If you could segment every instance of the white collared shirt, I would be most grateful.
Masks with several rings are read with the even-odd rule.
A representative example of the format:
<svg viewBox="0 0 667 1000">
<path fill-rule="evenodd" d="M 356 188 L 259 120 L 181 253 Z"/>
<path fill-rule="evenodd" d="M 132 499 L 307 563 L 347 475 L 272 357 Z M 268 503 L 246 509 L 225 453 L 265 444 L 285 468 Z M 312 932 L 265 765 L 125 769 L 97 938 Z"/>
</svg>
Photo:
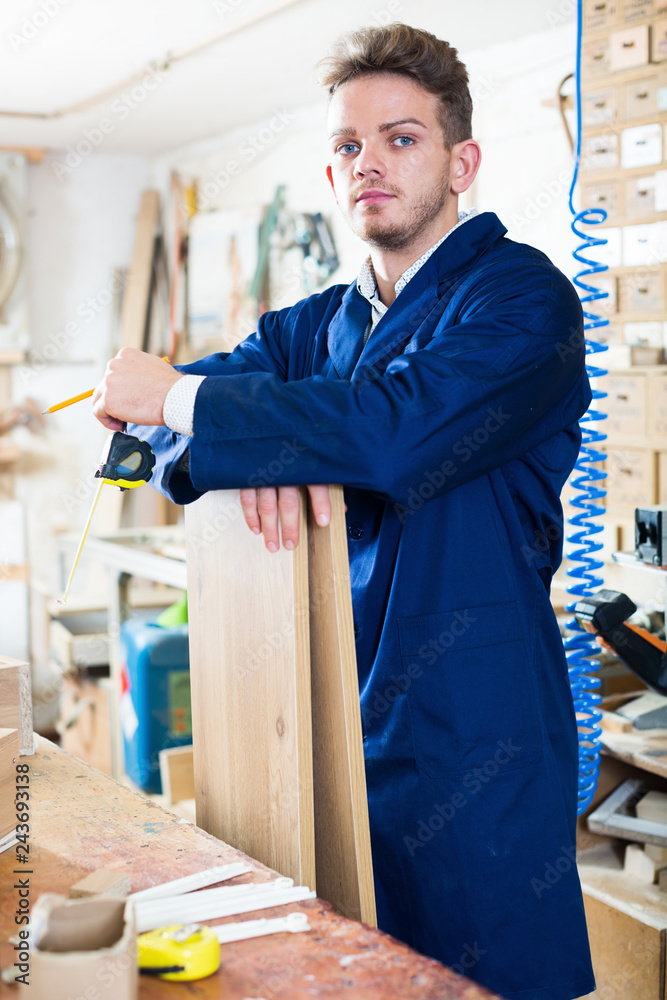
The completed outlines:
<svg viewBox="0 0 667 1000">
<path fill-rule="evenodd" d="M 364 336 L 364 344 L 373 330 L 388 308 L 380 299 L 373 268 L 370 254 L 363 263 L 360 270 L 357 281 L 357 288 L 361 295 L 369 301 L 372 307 L 371 319 Z M 395 295 L 398 296 L 408 283 L 444 241 L 450 235 L 468 220 L 479 214 L 477 209 L 459 210 L 457 223 L 401 275 L 395 285 Z"/>
</svg>

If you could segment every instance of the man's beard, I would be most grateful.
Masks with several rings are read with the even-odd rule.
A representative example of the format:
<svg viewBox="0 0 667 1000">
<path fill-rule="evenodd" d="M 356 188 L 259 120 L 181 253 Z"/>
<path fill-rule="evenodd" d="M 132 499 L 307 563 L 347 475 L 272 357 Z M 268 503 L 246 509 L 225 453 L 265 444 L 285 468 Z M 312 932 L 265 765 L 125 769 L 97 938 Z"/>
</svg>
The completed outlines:
<svg viewBox="0 0 667 1000">
<path fill-rule="evenodd" d="M 423 194 L 412 209 L 409 219 L 403 223 L 383 224 L 381 217 L 382 206 L 367 206 L 364 219 L 354 227 L 355 233 L 366 243 L 374 248 L 385 251 L 401 251 L 412 245 L 442 211 L 448 196 L 448 170 L 444 170 L 441 183 L 436 190 Z M 390 187 L 380 189 L 394 193 Z M 396 190 L 397 194 L 403 193 Z"/>
</svg>

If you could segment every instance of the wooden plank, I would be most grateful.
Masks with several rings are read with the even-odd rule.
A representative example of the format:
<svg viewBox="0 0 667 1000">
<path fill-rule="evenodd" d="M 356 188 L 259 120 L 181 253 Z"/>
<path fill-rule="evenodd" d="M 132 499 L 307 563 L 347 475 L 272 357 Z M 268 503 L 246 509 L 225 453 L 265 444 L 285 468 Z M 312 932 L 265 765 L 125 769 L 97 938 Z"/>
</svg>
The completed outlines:
<svg viewBox="0 0 667 1000">
<path fill-rule="evenodd" d="M 144 351 L 147 329 L 151 281 L 155 243 L 155 235 L 158 230 L 160 208 L 158 191 L 146 190 L 142 194 L 138 215 L 133 255 L 123 296 L 121 323 L 122 346 L 130 346 Z"/>
<path fill-rule="evenodd" d="M 663 997 L 664 959 L 665 936 L 667 932 L 667 910 L 663 895 L 657 886 L 646 884 L 628 876 L 622 869 L 618 852 L 613 844 L 604 844 L 578 854 L 578 869 L 582 885 L 593 964 L 597 982 L 597 991 L 590 995 L 601 1000 L 611 997 L 627 1000 L 656 1000 Z"/>
<path fill-rule="evenodd" d="M 0 655 L 0 726 L 19 729 L 20 755 L 31 755 L 33 751 L 33 725 L 31 676 L 30 665 L 22 661 Z"/>
<path fill-rule="evenodd" d="M 665 934 L 618 910 L 612 905 L 593 898 L 584 891 L 584 901 L 593 965 L 598 990 L 590 996 L 598 1000 L 608 997 L 617 997 L 626 1000 L 657 1000 L 664 995 L 664 975 L 662 971 L 662 957 Z"/>
<path fill-rule="evenodd" d="M 103 869 L 98 869 L 83 878 L 70 887 L 69 898 L 86 898 L 99 895 L 128 896 L 130 889 L 130 879 L 126 874 L 116 871 Z"/>
<path fill-rule="evenodd" d="M 195 788 L 193 750 L 192 745 L 161 750 L 159 754 L 159 762 L 162 788 L 162 792 L 168 803 L 172 803 L 195 798 Z"/>
<path fill-rule="evenodd" d="M 64 750 L 97 768 L 106 774 L 112 774 L 112 743 L 109 711 L 110 699 L 110 681 L 105 678 L 95 679 L 66 675 L 63 680 L 60 705 L 60 725 L 62 729 L 61 744 Z"/>
<path fill-rule="evenodd" d="M 0 839 L 16 829 L 17 822 L 16 809 L 16 762 L 19 756 L 19 733 L 17 729 L 2 727 L 0 731 Z"/>
<path fill-rule="evenodd" d="M 331 486 L 332 518 L 330 527 L 318 527 L 309 505 L 308 518 L 311 672 L 312 697 L 316 872 L 317 893 L 345 915 L 376 926 L 376 915 L 357 670 L 343 494 L 342 486 Z"/>
<path fill-rule="evenodd" d="M 261 536 L 253 536 L 242 519 L 238 490 L 209 492 L 186 509 L 186 523 L 195 794 L 198 822 L 203 828 L 301 884 L 315 885 L 312 749 L 308 615 L 307 543 L 292 551 L 267 552 Z M 306 540 L 305 506 L 302 498 L 300 534 Z"/>
<path fill-rule="evenodd" d="M 649 771 L 662 777 L 667 777 L 667 734 L 665 730 L 645 731 L 634 730 L 630 733 L 612 733 L 604 729 L 600 737 L 605 750 L 608 754 L 643 770 Z"/>
</svg>

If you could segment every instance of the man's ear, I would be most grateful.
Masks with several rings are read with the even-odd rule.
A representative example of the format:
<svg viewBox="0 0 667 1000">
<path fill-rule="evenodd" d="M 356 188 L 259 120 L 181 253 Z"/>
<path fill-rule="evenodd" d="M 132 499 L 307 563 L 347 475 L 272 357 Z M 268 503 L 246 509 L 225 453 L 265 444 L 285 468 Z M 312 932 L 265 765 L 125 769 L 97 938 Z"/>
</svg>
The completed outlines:
<svg viewBox="0 0 667 1000">
<path fill-rule="evenodd" d="M 480 167 L 481 159 L 481 150 L 479 144 L 473 139 L 468 139 L 454 145 L 451 151 L 451 188 L 453 193 L 458 194 L 465 192 L 472 184 Z"/>
</svg>

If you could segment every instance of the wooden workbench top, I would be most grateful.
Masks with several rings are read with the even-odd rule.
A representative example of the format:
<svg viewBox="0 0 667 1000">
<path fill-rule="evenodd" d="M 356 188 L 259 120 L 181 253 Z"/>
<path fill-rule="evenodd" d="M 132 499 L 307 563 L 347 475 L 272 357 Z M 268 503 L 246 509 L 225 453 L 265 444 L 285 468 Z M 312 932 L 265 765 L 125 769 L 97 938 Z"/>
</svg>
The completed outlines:
<svg viewBox="0 0 667 1000">
<path fill-rule="evenodd" d="M 276 873 L 151 802 L 40 737 L 36 755 L 19 759 L 30 766 L 30 865 L 17 865 L 14 847 L 0 855 L 0 964 L 3 969 L 15 961 L 9 938 L 17 932 L 14 915 L 18 901 L 14 868 L 29 870 L 31 906 L 46 891 L 68 894 L 69 886 L 97 868 L 119 870 L 130 877 L 132 892 L 217 865 L 243 860 L 253 871 L 227 883 L 263 882 L 276 877 Z M 354 1000 L 437 1000 L 494 1000 L 494 994 L 415 952 L 384 933 L 337 915 L 328 903 L 315 899 L 210 923 L 280 916 L 295 910 L 307 911 L 311 932 L 275 935 L 222 946 L 221 968 L 215 975 L 191 984 L 176 984 L 140 977 L 139 999 L 195 997 L 201 1000 L 260 998 L 267 1000 L 308 1000 L 346 996 Z M 0 983 L 0 998 L 18 1000 L 17 988 Z"/>
</svg>

